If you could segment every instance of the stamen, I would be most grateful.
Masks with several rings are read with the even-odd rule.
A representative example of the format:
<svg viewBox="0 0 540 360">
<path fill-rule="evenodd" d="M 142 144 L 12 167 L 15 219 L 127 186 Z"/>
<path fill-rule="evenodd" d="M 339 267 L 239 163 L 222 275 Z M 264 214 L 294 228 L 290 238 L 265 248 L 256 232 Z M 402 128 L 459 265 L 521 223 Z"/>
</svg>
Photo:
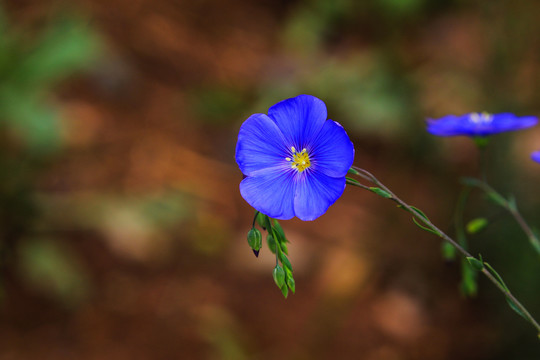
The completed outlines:
<svg viewBox="0 0 540 360">
<path fill-rule="evenodd" d="M 297 152 L 294 146 L 291 146 L 291 157 L 285 157 L 286 161 L 291 162 L 291 168 L 295 169 L 301 172 L 310 167 L 311 165 L 310 159 L 306 148 L 303 148 L 301 152 Z"/>
<path fill-rule="evenodd" d="M 481 112 L 483 113 L 471 113 L 470 116 L 470 121 L 476 124 L 486 124 L 491 122 L 493 118 L 494 117 L 490 114 L 486 112 Z"/>
</svg>

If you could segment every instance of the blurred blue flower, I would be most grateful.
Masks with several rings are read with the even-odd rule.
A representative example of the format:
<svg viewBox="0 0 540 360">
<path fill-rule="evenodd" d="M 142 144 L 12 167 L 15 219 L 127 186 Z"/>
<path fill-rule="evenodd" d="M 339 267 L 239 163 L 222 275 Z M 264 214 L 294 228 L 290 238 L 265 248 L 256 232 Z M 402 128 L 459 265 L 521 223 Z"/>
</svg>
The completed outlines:
<svg viewBox="0 0 540 360">
<path fill-rule="evenodd" d="M 536 151 L 531 154 L 531 158 L 535 161 L 539 163 L 540 163 L 540 151 Z"/>
<path fill-rule="evenodd" d="M 353 162 L 354 154 L 354 147 L 343 127 L 336 122 L 327 119 L 327 110 L 323 101 L 310 95 L 301 95 L 279 102 L 269 109 L 268 114 L 253 114 L 242 125 L 239 132 L 235 158 L 245 177 L 240 184 L 241 195 L 254 208 L 267 216 L 278 219 L 290 219 L 295 216 L 302 220 L 313 220 L 322 215 L 343 193 L 345 186 L 345 177 Z"/>
<path fill-rule="evenodd" d="M 442 136 L 452 136 L 463 135 L 475 137 L 482 137 L 498 133 L 518 130 L 534 126 L 538 121 L 537 117 L 529 116 L 519 117 L 510 113 L 491 114 L 485 113 L 470 113 L 460 116 L 448 115 L 439 119 L 427 119 L 427 131 L 433 135 Z"/>
</svg>

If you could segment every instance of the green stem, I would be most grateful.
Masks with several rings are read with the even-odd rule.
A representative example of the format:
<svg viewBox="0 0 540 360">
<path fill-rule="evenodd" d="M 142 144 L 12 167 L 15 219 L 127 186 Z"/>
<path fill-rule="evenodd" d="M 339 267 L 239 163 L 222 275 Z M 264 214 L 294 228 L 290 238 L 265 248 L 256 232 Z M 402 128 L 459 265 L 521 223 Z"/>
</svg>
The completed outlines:
<svg viewBox="0 0 540 360">
<path fill-rule="evenodd" d="M 518 208 L 513 207 L 511 208 L 507 208 L 518 223 L 522 229 L 526 234 L 529 240 L 529 241 L 535 250 L 540 254 L 540 241 L 536 235 L 525 221 L 522 216 L 517 209 Z"/>
<path fill-rule="evenodd" d="M 358 180 L 352 179 L 347 177 L 346 180 L 346 184 L 347 184 L 359 187 L 369 191 L 370 190 L 369 187 L 366 186 L 357 181 Z"/>
<path fill-rule="evenodd" d="M 361 174 L 361 177 L 375 184 L 387 192 L 391 195 L 390 201 L 391 200 L 399 204 L 403 208 L 410 213 L 445 240 L 451 244 L 466 258 L 473 257 L 470 253 L 454 240 L 447 235 L 432 223 L 428 218 L 424 216 L 417 210 L 409 205 L 399 198 L 387 187 L 383 184 L 374 176 L 366 170 L 355 167 L 352 168 Z M 526 319 L 534 326 L 540 337 L 540 326 L 528 311 L 517 299 L 510 291 L 503 286 L 501 284 L 485 267 L 480 271 L 509 299 L 510 299 L 521 312 Z"/>
<path fill-rule="evenodd" d="M 464 215 L 466 204 L 472 189 L 469 185 L 465 185 L 461 191 L 456 205 L 455 220 L 455 234 L 457 242 L 466 250 L 468 250 L 468 245 L 464 222 Z M 462 278 L 461 287 L 462 292 L 467 296 L 475 296 L 477 292 L 477 272 L 472 269 L 467 259 L 463 258 L 461 260 L 461 274 Z"/>
<path fill-rule="evenodd" d="M 480 155 L 480 165 L 479 163 L 480 170 L 480 174 L 481 178 L 485 183 L 487 180 L 487 152 L 486 147 L 487 149 L 487 144 L 483 146 L 478 146 Z"/>
<path fill-rule="evenodd" d="M 540 241 L 538 237 L 527 223 L 517 208 L 515 202 L 508 200 L 496 191 L 489 185 L 485 182 L 480 180 L 474 179 L 468 179 L 468 182 L 473 185 L 478 187 L 482 190 L 489 196 L 499 205 L 509 212 L 514 218 L 526 235 L 529 241 L 532 246 L 537 252 L 540 256 Z"/>
<path fill-rule="evenodd" d="M 471 187 L 465 186 L 462 190 L 458 198 L 458 202 L 456 206 L 455 222 L 456 234 L 459 243 L 465 248 L 467 248 L 466 235 L 465 235 L 463 219 L 464 217 L 464 212 L 467 200 L 471 191 Z"/>
<path fill-rule="evenodd" d="M 255 226 L 256 221 L 259 213 L 260 212 L 256 210 L 255 213 L 252 224 L 252 228 L 256 227 Z"/>
<path fill-rule="evenodd" d="M 277 236 L 273 226 L 272 225 L 272 218 L 268 217 L 267 216 L 268 222 L 268 227 L 267 231 L 272 237 L 274 241 L 275 246 L 276 266 L 276 268 L 279 264 L 279 251 L 281 251 L 281 250 Z"/>
</svg>

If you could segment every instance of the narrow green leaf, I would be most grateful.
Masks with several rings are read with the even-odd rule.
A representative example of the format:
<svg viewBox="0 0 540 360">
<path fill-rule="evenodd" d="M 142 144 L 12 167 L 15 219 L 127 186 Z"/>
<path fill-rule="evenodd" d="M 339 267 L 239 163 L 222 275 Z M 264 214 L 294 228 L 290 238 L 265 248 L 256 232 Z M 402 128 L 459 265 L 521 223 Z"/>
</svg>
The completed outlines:
<svg viewBox="0 0 540 360">
<path fill-rule="evenodd" d="M 507 291 L 509 291 L 509 290 L 502 278 L 489 263 L 485 262 L 484 263 L 484 264 L 492 274 L 493 275 L 494 275 L 496 279 L 503 288 Z"/>
<path fill-rule="evenodd" d="M 484 268 L 483 262 L 473 257 L 466 257 L 466 258 L 469 263 L 475 270 L 480 271 Z"/>
<path fill-rule="evenodd" d="M 540 254 L 540 243 L 537 242 L 537 238 L 534 237 L 530 239 L 530 241 L 532 245 L 536 252 Z"/>
<path fill-rule="evenodd" d="M 374 193 L 384 198 L 386 198 L 388 199 L 392 198 L 392 195 L 388 192 L 378 187 L 370 187 L 369 190 L 370 190 Z"/>
<path fill-rule="evenodd" d="M 500 206 L 505 207 L 507 206 L 507 202 L 506 199 L 497 193 L 492 191 L 487 191 L 486 189 L 486 194 L 489 200 Z"/>
<path fill-rule="evenodd" d="M 356 175 L 360 175 L 360 173 L 356 170 L 352 168 L 351 167 L 348 171 L 348 173 Z"/>
<path fill-rule="evenodd" d="M 441 236 L 437 232 L 421 224 L 417 221 L 415 217 L 412 217 L 413 222 L 420 228 L 423 230 L 438 236 Z"/>
<path fill-rule="evenodd" d="M 429 219 L 425 213 L 418 208 L 413 206 L 410 206 L 413 210 L 417 211 L 424 219 L 429 220 Z"/>
<path fill-rule="evenodd" d="M 443 258 L 448 261 L 455 260 L 456 256 L 456 250 L 454 246 L 450 243 L 446 241 L 444 241 L 441 245 L 441 250 Z"/>
<path fill-rule="evenodd" d="M 537 229 L 533 227 L 531 228 L 532 234 L 529 238 L 529 241 L 537 253 L 540 254 L 540 242 L 538 239 L 540 238 L 539 235 L 538 229 Z"/>
<path fill-rule="evenodd" d="M 464 295 L 468 297 L 473 297 L 477 295 L 477 273 L 473 269 L 471 265 L 464 259 L 462 259 L 461 265 L 462 275 L 461 288 Z"/>
<path fill-rule="evenodd" d="M 475 234 L 481 231 L 488 225 L 488 221 L 486 218 L 480 217 L 481 218 L 476 218 L 467 223 L 466 228 L 467 233 L 471 234 Z"/>
<path fill-rule="evenodd" d="M 364 185 L 360 183 L 360 182 L 355 179 L 354 179 L 347 177 L 346 178 L 346 183 L 350 185 L 362 187 L 364 187 Z"/>
<path fill-rule="evenodd" d="M 425 231 L 429 232 L 440 237 L 442 236 L 439 233 L 432 229 L 428 227 L 423 225 L 416 220 L 416 214 L 413 213 L 412 221 L 419 227 Z M 429 221 L 429 218 L 419 209 L 413 206 L 410 206 L 410 208 L 416 211 L 420 216 Z M 407 211 L 409 211 L 408 209 L 401 205 L 397 205 L 397 207 L 403 209 Z"/>
<path fill-rule="evenodd" d="M 510 297 L 506 297 L 507 302 L 511 309 L 513 310 L 522 317 L 526 320 L 529 321 L 529 320 L 526 316 L 519 308 Z"/>
<path fill-rule="evenodd" d="M 510 195 L 508 200 L 507 203 L 509 208 L 514 211 L 517 211 L 517 205 L 515 197 L 512 195 Z"/>
</svg>

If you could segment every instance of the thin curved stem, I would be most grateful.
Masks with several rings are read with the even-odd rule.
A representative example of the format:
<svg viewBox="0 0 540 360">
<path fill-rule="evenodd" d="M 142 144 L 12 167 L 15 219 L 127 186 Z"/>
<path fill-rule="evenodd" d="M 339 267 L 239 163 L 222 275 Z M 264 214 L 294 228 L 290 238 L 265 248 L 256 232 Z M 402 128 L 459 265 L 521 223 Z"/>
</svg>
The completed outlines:
<svg viewBox="0 0 540 360">
<path fill-rule="evenodd" d="M 475 179 L 467 179 L 467 182 L 472 185 L 476 186 L 482 190 L 492 199 L 499 205 L 508 211 L 514 218 L 526 235 L 530 243 L 537 253 L 540 255 L 540 240 L 538 237 L 527 223 L 517 208 L 516 202 L 512 200 L 508 200 L 496 191 L 489 185 L 484 181 L 479 180 Z"/>
<path fill-rule="evenodd" d="M 517 209 L 518 208 L 508 208 L 508 210 L 512 215 L 526 234 L 531 244 L 540 255 L 540 241 L 536 235 L 529 226 L 524 219 Z"/>
<path fill-rule="evenodd" d="M 481 178 L 485 183 L 487 180 L 487 151 L 486 146 L 481 146 L 479 147 L 480 157 L 480 170 L 479 168 Z"/>
<path fill-rule="evenodd" d="M 255 213 L 252 224 L 252 228 L 256 227 L 255 226 L 255 222 L 256 224 L 257 217 L 259 213 L 260 212 L 256 210 Z"/>
<path fill-rule="evenodd" d="M 346 184 L 347 184 L 359 187 L 369 191 L 370 190 L 369 187 L 362 184 L 354 179 L 346 177 Z"/>
<path fill-rule="evenodd" d="M 468 250 L 468 240 L 465 232 L 464 219 L 464 214 L 467 202 L 472 189 L 472 186 L 465 185 L 461 191 L 456 205 L 454 222 L 455 228 L 455 236 L 457 241 L 464 249 Z M 477 272 L 472 269 L 471 266 L 465 258 L 461 258 L 461 272 L 462 280 L 461 285 L 463 293 L 467 296 L 475 296 L 477 292 Z"/>
<path fill-rule="evenodd" d="M 428 219 L 422 214 L 399 198 L 387 187 L 383 184 L 373 175 L 367 171 L 363 169 L 356 168 L 354 169 L 361 172 L 364 174 L 366 179 L 368 179 L 375 184 L 390 194 L 391 196 L 390 200 L 396 202 L 422 222 L 427 226 L 433 230 L 442 238 L 450 243 L 464 256 L 469 257 L 473 256 L 459 244 L 454 240 L 447 235 L 438 228 Z"/>
<path fill-rule="evenodd" d="M 415 208 L 406 203 L 398 197 L 387 187 L 382 183 L 373 175 L 369 172 L 363 169 L 353 167 L 354 170 L 358 172 L 361 177 L 373 183 L 382 189 L 390 195 L 389 199 L 399 204 L 403 208 L 410 213 L 440 237 L 451 244 L 466 258 L 475 258 L 464 248 L 453 239 L 446 234 L 436 226 L 422 213 Z M 508 289 L 489 271 L 484 267 L 482 262 L 482 269 L 480 270 L 519 310 L 523 317 L 532 324 L 540 335 L 540 326 L 528 311 Z M 370 188 L 365 186 L 360 186 L 363 188 Z"/>
<path fill-rule="evenodd" d="M 465 233 L 463 219 L 464 221 L 464 214 L 465 208 L 471 189 L 469 186 L 465 186 L 460 193 L 460 195 L 458 198 L 458 202 L 456 207 L 455 220 L 456 236 L 460 244 L 467 248 L 467 242 Z"/>
</svg>

